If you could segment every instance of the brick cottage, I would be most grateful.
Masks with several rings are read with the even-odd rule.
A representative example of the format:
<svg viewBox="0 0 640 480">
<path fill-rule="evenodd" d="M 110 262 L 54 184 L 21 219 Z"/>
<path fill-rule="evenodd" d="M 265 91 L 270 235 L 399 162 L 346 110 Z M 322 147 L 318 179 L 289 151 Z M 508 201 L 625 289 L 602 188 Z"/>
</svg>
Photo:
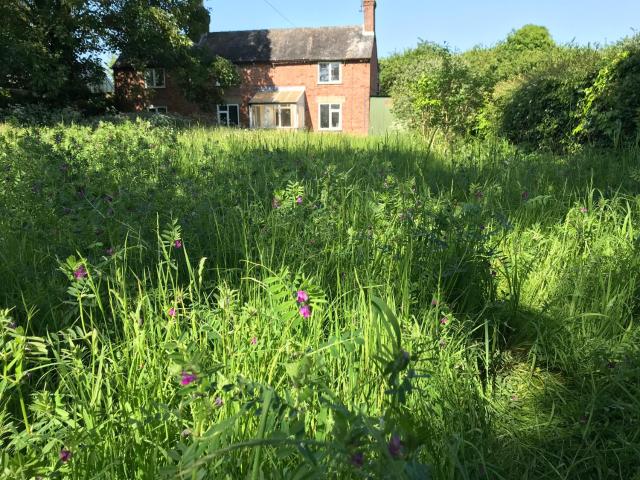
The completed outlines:
<svg viewBox="0 0 640 480">
<path fill-rule="evenodd" d="M 213 111 L 186 100 L 171 78 L 171 73 L 162 68 L 148 69 L 143 77 L 120 63 L 116 63 L 114 70 L 116 94 L 122 110 L 147 110 L 164 113 L 171 112 L 189 116 L 209 117 L 223 126 L 239 126 L 247 128 L 286 129 L 306 129 L 314 131 L 339 131 L 366 135 L 369 130 L 370 97 L 378 94 L 378 64 L 375 31 L 375 0 L 363 0 L 364 25 L 355 26 L 214 32 L 203 35 L 199 44 L 214 53 L 229 60 L 237 66 L 241 80 L 241 86 L 225 91 L 224 102 Z M 135 89 L 130 86 L 137 82 L 148 91 L 149 104 L 143 102 L 144 95 L 134 96 Z"/>
</svg>

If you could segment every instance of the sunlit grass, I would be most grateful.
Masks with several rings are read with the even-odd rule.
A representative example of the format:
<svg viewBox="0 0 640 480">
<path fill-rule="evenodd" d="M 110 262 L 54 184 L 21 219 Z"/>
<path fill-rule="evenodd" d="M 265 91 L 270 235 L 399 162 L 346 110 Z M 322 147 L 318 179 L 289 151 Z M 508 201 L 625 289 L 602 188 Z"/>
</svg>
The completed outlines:
<svg viewBox="0 0 640 480">
<path fill-rule="evenodd" d="M 638 309 L 638 151 L 581 152 L 569 157 L 523 155 L 501 142 L 429 147 L 409 135 L 370 139 L 343 136 L 171 128 L 129 123 L 30 129 L 0 126 L 0 305 L 2 312 L 0 403 L 0 471 L 4 478 L 341 478 L 482 478 L 634 478 L 640 453 L 640 340 L 635 320 Z M 296 291 L 307 291 L 310 300 L 297 303 Z"/>
</svg>

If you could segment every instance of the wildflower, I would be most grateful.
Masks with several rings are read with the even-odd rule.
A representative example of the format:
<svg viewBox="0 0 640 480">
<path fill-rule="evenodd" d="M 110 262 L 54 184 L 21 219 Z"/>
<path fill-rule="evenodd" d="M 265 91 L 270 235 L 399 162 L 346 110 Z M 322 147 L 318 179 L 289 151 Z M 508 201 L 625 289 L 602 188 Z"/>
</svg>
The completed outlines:
<svg viewBox="0 0 640 480">
<path fill-rule="evenodd" d="M 307 292 L 303 290 L 298 290 L 297 293 L 297 302 L 300 303 L 305 303 L 309 300 L 309 296 Z"/>
<path fill-rule="evenodd" d="M 389 454 L 395 459 L 399 459 L 402 455 L 403 445 L 401 440 L 398 435 L 392 435 L 392 436 L 388 444 L 388 448 Z"/>
<path fill-rule="evenodd" d="M 180 382 L 182 386 L 187 386 L 191 384 L 192 383 L 196 382 L 197 378 L 197 376 L 196 375 L 192 373 L 188 373 L 183 371 L 181 374 L 181 378 Z"/>
<path fill-rule="evenodd" d="M 74 275 L 75 279 L 80 280 L 86 278 L 88 274 L 86 268 L 83 266 L 85 265 L 81 265 L 74 271 Z"/>
<path fill-rule="evenodd" d="M 580 212 L 584 214 L 588 213 L 588 209 L 585 207 L 581 207 L 580 210 Z"/>
<path fill-rule="evenodd" d="M 251 345 L 256 345 L 258 341 L 257 338 L 258 337 L 253 336 L 255 337 L 252 337 L 250 341 Z"/>
<path fill-rule="evenodd" d="M 276 197 L 275 196 L 272 200 L 272 207 L 273 209 L 277 209 L 280 208 L 280 202 L 278 198 Z"/>
<path fill-rule="evenodd" d="M 436 299 L 432 299 L 431 304 L 431 306 L 436 306 L 438 305 L 438 301 Z"/>
<path fill-rule="evenodd" d="M 171 307 L 168 311 L 168 315 L 171 317 L 175 317 L 176 313 L 176 311 L 174 307 Z"/>
<path fill-rule="evenodd" d="M 302 196 L 298 196 L 296 199 L 296 202 L 298 205 L 302 205 L 303 203 L 303 198 Z"/>
<path fill-rule="evenodd" d="M 364 464 L 364 454 L 361 452 L 355 452 L 351 457 L 350 461 L 353 466 L 357 468 L 361 468 Z"/>
<path fill-rule="evenodd" d="M 176 239 L 174 242 L 174 248 L 179 249 L 181 249 L 183 245 L 181 239 Z"/>
<path fill-rule="evenodd" d="M 72 457 L 73 455 L 71 451 L 67 449 L 63 448 L 61 450 L 59 454 L 59 458 L 61 462 L 65 463 L 69 461 Z"/>
<path fill-rule="evenodd" d="M 308 319 L 311 315 L 311 307 L 307 305 L 304 305 L 300 307 L 299 312 L 302 317 L 306 319 Z"/>
<path fill-rule="evenodd" d="M 222 407 L 224 405 L 224 401 L 221 397 L 217 397 L 214 402 L 217 407 Z"/>
<path fill-rule="evenodd" d="M 523 193 L 522 191 L 522 200 L 527 201 L 529 197 L 529 193 L 528 191 L 524 191 Z"/>
<path fill-rule="evenodd" d="M 448 323 L 448 318 L 445 316 L 440 319 L 440 324 L 444 326 L 445 325 Z"/>
</svg>

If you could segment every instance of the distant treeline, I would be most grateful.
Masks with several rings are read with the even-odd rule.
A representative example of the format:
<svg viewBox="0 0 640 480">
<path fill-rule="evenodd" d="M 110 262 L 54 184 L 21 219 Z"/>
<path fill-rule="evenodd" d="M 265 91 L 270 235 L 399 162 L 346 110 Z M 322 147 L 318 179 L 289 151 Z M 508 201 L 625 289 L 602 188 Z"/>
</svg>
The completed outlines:
<svg viewBox="0 0 640 480">
<path fill-rule="evenodd" d="M 415 48 L 381 60 L 381 88 L 383 93 L 393 97 L 397 117 L 410 127 L 428 135 L 500 137 L 525 147 L 555 150 L 569 150 L 585 144 L 608 147 L 640 143 L 640 35 L 624 39 L 611 46 L 599 47 L 556 44 L 545 27 L 528 25 L 512 33 L 503 41 L 492 47 L 477 47 L 461 53 L 433 43 L 422 42 Z"/>
</svg>

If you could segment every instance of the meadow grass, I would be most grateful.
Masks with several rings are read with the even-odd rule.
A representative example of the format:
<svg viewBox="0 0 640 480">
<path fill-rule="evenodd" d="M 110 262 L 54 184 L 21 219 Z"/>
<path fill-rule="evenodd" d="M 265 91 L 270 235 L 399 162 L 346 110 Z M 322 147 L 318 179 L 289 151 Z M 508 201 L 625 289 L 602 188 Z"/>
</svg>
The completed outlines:
<svg viewBox="0 0 640 480">
<path fill-rule="evenodd" d="M 39 128 L 0 127 L 0 343 L 0 476 L 10 479 L 55 478 L 155 479 L 160 478 L 524 478 L 640 478 L 640 331 L 636 324 L 639 280 L 640 150 L 584 151 L 568 156 L 524 154 L 499 141 L 428 147 L 421 139 L 403 135 L 377 138 L 161 127 L 135 123 Z"/>
</svg>

